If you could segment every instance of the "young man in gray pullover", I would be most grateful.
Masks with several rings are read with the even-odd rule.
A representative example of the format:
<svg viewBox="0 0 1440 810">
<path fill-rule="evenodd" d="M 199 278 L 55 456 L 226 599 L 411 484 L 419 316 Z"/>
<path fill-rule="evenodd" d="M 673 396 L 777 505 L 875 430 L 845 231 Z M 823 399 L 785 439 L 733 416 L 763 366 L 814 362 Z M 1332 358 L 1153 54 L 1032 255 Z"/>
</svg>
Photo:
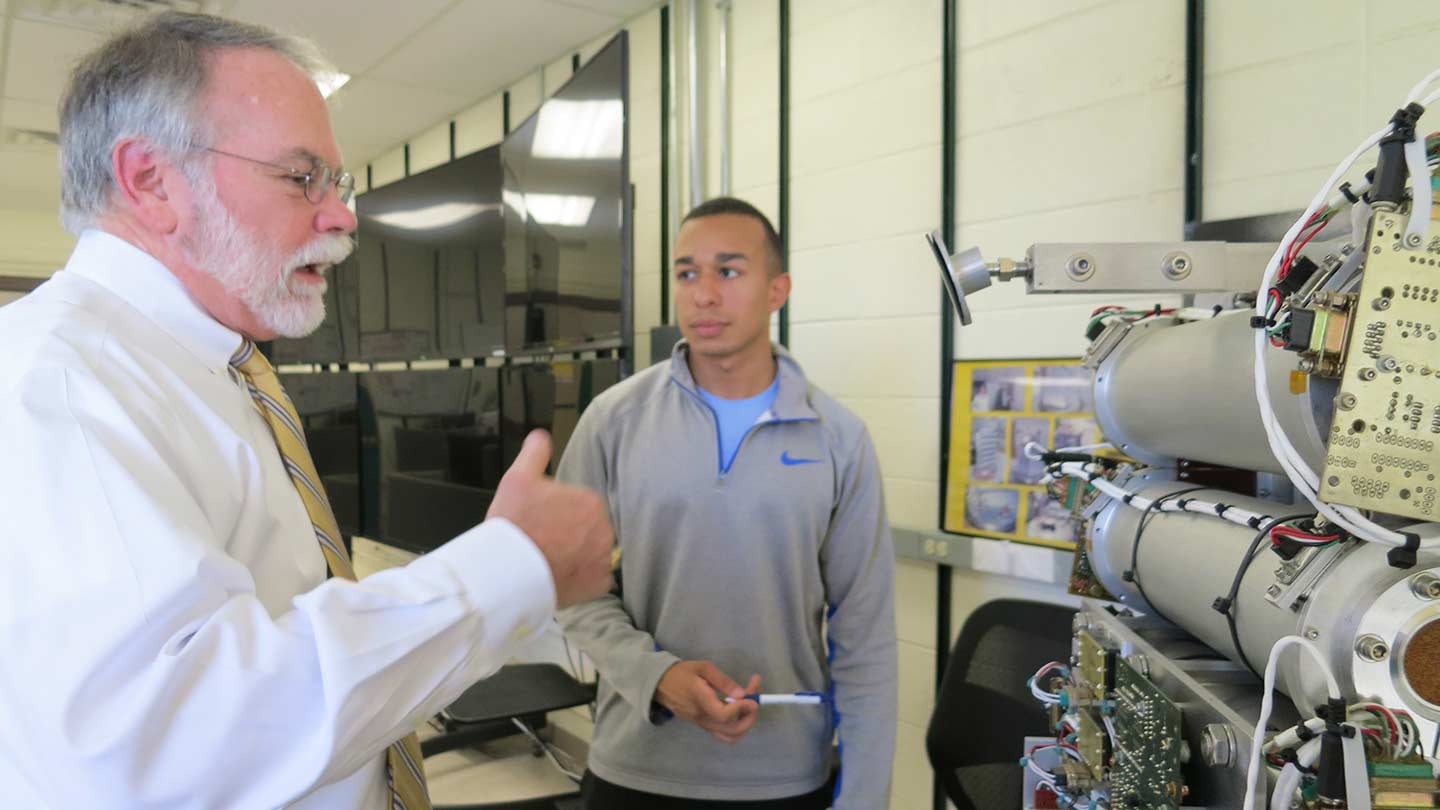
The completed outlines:
<svg viewBox="0 0 1440 810">
<path fill-rule="evenodd" d="M 764 215 L 743 201 L 720 197 L 689 212 L 677 236 L 673 274 L 675 309 L 683 337 L 669 362 L 646 370 L 599 396 L 582 416 L 558 469 L 558 478 L 597 489 L 607 502 L 623 555 L 614 592 L 561 613 L 566 632 L 596 664 L 600 677 L 596 726 L 583 790 L 588 810 L 667 808 L 775 810 L 880 810 L 888 805 L 897 715 L 893 554 L 875 451 L 861 420 L 808 382 L 797 362 L 769 340 L 769 316 L 783 305 L 791 289 L 775 231 Z M 767 705 L 752 698 L 764 683 L 764 694 L 817 693 L 819 704 Z M 841 769 L 831 783 L 836 738 Z"/>
</svg>

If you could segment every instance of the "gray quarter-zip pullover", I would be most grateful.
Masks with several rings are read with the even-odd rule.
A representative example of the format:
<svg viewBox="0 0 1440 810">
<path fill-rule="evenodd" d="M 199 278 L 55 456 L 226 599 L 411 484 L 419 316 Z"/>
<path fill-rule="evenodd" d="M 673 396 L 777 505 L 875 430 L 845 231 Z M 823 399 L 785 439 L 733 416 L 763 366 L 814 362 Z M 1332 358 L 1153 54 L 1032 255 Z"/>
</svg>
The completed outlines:
<svg viewBox="0 0 1440 810">
<path fill-rule="evenodd" d="M 565 631 L 597 665 L 601 680 L 589 766 L 600 778 L 635 790 L 703 799 L 758 800 L 807 794 L 828 779 L 837 727 L 842 767 L 836 810 L 877 810 L 888 805 L 897 716 L 893 554 L 875 451 L 862 421 L 807 381 L 796 361 L 775 345 L 780 387 L 774 404 L 747 433 L 728 471 L 722 464 L 716 417 L 693 382 L 683 341 L 668 364 L 657 364 L 598 396 L 581 418 L 557 471 L 560 479 L 593 487 L 605 497 L 624 557 L 614 593 L 561 612 Z M 709 659 L 741 683 L 760 673 L 764 692 L 814 691 L 833 696 L 831 705 L 764 707 L 750 734 L 731 747 L 684 720 L 658 721 L 654 693 L 664 671 L 683 659 Z"/>
</svg>

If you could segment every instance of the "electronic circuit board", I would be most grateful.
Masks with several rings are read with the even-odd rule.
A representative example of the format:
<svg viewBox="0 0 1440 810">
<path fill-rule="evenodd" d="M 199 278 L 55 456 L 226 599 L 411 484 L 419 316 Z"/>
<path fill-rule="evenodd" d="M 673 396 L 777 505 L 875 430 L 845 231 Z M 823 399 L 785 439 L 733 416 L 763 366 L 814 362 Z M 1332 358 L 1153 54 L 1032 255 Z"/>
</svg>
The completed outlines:
<svg viewBox="0 0 1440 810">
<path fill-rule="evenodd" d="M 1146 678 L 1125 661 L 1117 661 L 1115 667 L 1113 730 L 1114 763 L 1110 771 L 1112 804 L 1116 807 L 1137 807 L 1149 810 L 1168 810 L 1179 807 L 1186 793 L 1181 772 L 1182 731 L 1180 709 Z"/>
<path fill-rule="evenodd" d="M 1319 493 L 1325 501 L 1426 520 L 1435 520 L 1440 456 L 1440 293 L 1440 236 L 1412 248 L 1406 245 L 1406 212 L 1375 214 L 1366 244 L 1366 261 L 1359 291 L 1350 316 L 1350 334 Z"/>
<path fill-rule="evenodd" d="M 1073 674 L 1072 707 L 1078 717 L 1076 732 L 1076 745 L 1082 761 L 1094 779 L 1104 779 L 1111 751 L 1107 732 L 1103 722 L 1100 705 L 1111 685 L 1111 675 L 1114 665 L 1114 653 L 1106 649 L 1089 632 L 1081 630 L 1076 635 L 1078 645 L 1077 664 Z"/>
</svg>

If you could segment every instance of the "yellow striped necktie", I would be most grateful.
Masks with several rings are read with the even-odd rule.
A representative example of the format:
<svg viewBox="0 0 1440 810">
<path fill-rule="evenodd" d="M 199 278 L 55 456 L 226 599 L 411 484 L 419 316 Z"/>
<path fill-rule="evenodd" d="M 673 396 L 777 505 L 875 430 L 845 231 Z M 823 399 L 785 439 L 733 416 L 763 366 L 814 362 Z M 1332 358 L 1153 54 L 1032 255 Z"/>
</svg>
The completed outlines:
<svg viewBox="0 0 1440 810">
<path fill-rule="evenodd" d="M 231 360 L 231 365 L 242 374 L 255 405 L 270 427 L 284 463 L 311 520 L 314 532 L 332 575 L 354 581 L 356 576 L 343 544 L 339 528 L 314 466 L 297 412 L 284 391 L 272 366 L 251 341 L 245 340 Z M 391 746 L 387 751 L 388 775 L 392 810 L 431 810 L 422 766 L 423 758 L 417 735 L 412 733 Z"/>
</svg>

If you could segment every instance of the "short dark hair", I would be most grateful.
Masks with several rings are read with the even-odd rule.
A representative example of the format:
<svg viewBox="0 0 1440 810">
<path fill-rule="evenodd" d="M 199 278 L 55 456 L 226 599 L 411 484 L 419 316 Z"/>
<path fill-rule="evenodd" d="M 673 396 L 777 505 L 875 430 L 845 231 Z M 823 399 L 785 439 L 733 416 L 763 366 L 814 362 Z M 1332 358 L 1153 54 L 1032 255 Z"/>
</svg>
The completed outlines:
<svg viewBox="0 0 1440 810">
<path fill-rule="evenodd" d="M 738 215 L 753 218 L 761 224 L 765 234 L 767 247 L 770 249 L 775 266 L 780 273 L 786 272 L 782 243 L 778 233 L 768 218 L 758 209 L 748 202 L 734 197 L 725 196 L 713 198 L 702 203 L 689 211 L 682 220 L 681 224 L 705 217 L 720 215 Z"/>
</svg>

